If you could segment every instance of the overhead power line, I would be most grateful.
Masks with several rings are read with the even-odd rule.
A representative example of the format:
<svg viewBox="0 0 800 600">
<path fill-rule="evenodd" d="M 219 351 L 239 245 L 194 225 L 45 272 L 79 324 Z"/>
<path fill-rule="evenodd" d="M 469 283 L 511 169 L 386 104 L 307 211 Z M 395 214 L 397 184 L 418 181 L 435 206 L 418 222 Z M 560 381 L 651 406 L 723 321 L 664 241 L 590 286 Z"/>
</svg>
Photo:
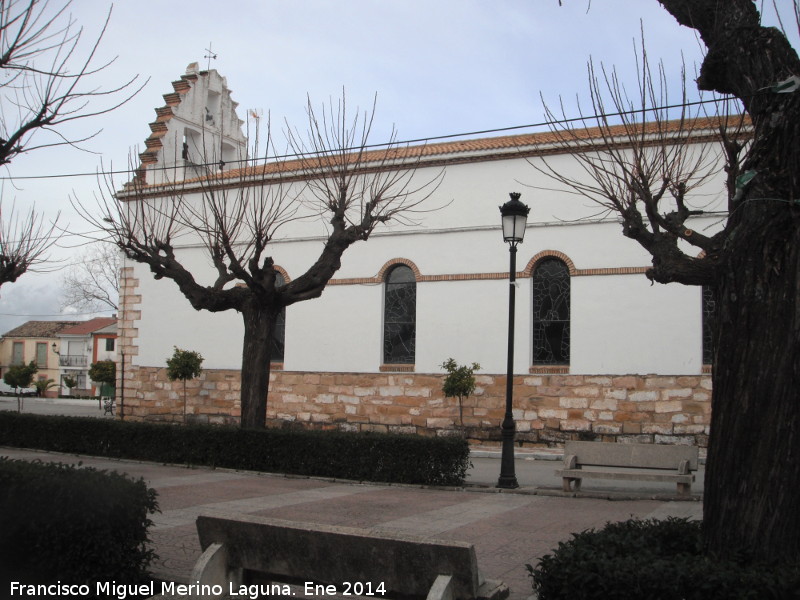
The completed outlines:
<svg viewBox="0 0 800 600">
<path fill-rule="evenodd" d="M 547 120 L 536 123 L 489 129 L 477 130 L 461 133 L 410 139 L 401 141 L 377 143 L 364 146 L 363 149 L 376 149 L 384 147 L 395 147 L 413 144 L 423 144 L 468 137 L 504 133 L 536 128 L 549 127 L 636 114 L 710 104 L 739 99 L 734 97 L 730 96 L 707 100 L 703 100 L 648 108 L 634 109 L 609 113 L 604 113 L 552 120 Z M 39 175 L 17 176 L 0 176 L 0 181 L 7 180 L 39 180 L 87 177 L 105 177 L 119 175 L 133 176 L 137 169 L 116 170 Z M 276 160 L 292 159 L 312 155 L 312 153 L 291 153 L 269 157 Z M 225 165 L 238 165 L 262 161 L 263 157 L 227 161 Z M 212 161 L 204 164 L 194 164 L 195 167 L 218 167 L 219 161 Z M 345 148 L 344 151 L 355 150 L 358 148 Z M 171 170 L 173 167 L 165 167 L 164 170 Z"/>
</svg>

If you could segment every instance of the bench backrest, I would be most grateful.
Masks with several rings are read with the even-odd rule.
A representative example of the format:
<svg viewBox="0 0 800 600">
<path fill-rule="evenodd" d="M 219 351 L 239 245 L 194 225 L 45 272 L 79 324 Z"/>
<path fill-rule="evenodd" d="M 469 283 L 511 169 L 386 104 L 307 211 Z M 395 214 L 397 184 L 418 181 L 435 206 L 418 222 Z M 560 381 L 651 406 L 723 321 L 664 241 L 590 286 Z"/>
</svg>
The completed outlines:
<svg viewBox="0 0 800 600">
<path fill-rule="evenodd" d="M 227 548 L 229 565 L 273 576 L 276 581 L 298 580 L 339 585 L 345 581 L 377 584 L 383 581 L 386 591 L 409 596 L 426 597 L 438 575 L 452 575 L 455 598 L 476 598 L 479 583 L 477 561 L 473 545 L 461 542 L 436 540 L 414 536 L 335 526 L 295 522 L 243 514 L 230 518 L 198 516 L 197 528 L 203 552 L 213 543 L 221 543 Z"/>
<path fill-rule="evenodd" d="M 565 456 L 575 455 L 577 465 L 585 465 L 589 466 L 598 465 L 617 467 L 668 469 L 677 469 L 682 461 L 688 461 L 689 469 L 693 471 L 697 470 L 699 453 L 697 446 L 650 444 L 637 444 L 569 441 L 565 444 Z"/>
</svg>

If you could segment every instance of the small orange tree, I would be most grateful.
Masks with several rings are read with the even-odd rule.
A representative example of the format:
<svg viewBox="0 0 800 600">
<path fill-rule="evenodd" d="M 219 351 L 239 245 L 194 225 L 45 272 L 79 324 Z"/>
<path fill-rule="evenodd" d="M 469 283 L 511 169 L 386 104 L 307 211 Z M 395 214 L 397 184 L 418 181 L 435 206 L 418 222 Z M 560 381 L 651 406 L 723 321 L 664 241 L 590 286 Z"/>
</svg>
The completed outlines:
<svg viewBox="0 0 800 600">
<path fill-rule="evenodd" d="M 199 376 L 202 371 L 201 365 L 204 359 L 198 352 L 183 350 L 175 347 L 173 356 L 167 360 L 167 375 L 170 381 L 183 380 L 183 416 L 184 424 L 186 421 L 186 381 Z"/>
<path fill-rule="evenodd" d="M 476 385 L 474 375 L 474 371 L 481 369 L 479 363 L 474 363 L 470 366 L 462 365 L 458 365 L 454 359 L 450 358 L 440 366 L 448 372 L 448 374 L 443 383 L 443 391 L 446 398 L 457 397 L 459 402 L 459 423 L 463 428 L 463 400 L 468 397 L 474 392 Z"/>
</svg>

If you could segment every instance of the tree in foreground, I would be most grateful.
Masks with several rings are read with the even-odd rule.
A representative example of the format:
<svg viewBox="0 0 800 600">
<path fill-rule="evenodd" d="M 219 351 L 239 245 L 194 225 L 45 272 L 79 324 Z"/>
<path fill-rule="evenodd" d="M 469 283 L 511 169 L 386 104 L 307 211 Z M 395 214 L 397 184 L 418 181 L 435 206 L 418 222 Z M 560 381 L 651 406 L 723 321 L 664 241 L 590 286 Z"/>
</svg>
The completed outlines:
<svg viewBox="0 0 800 600">
<path fill-rule="evenodd" d="M 105 89 L 98 85 L 98 79 L 111 63 L 97 64 L 96 55 L 110 17 L 110 10 L 99 35 L 87 44 L 83 31 L 68 12 L 71 2 L 52 2 L 48 0 L 16 0 L 0 2 L 0 165 L 8 165 L 19 156 L 38 149 L 57 146 L 79 147 L 99 132 L 86 131 L 72 138 L 63 128 L 70 123 L 104 115 L 130 100 L 142 88 L 135 85 L 136 77 L 116 87 Z M 0 285 L 14 281 L 25 272 L 46 259 L 46 251 L 57 241 L 56 221 L 50 224 L 35 209 L 19 214 L 7 205 L 5 215 L 0 209 Z"/>
<path fill-rule="evenodd" d="M 442 175 L 420 182 L 414 178 L 419 160 L 405 160 L 393 134 L 390 142 L 378 149 L 368 150 L 374 111 L 357 111 L 351 122 L 344 97 L 336 104 L 329 102 L 319 119 L 309 100 L 307 137 L 291 130 L 286 133 L 294 160 L 272 159 L 263 164 L 226 173 L 224 162 L 213 156 L 204 156 L 203 176 L 188 182 L 181 173 L 154 189 L 138 177 L 117 194 L 111 186 L 97 213 L 82 206 L 76 206 L 88 221 L 114 241 L 129 259 L 146 264 L 157 279 L 172 279 L 196 310 L 241 312 L 244 324 L 241 377 L 241 426 L 247 428 L 265 428 L 271 342 L 278 316 L 286 306 L 319 297 L 341 264 L 342 255 L 351 245 L 368 239 L 375 228 L 390 221 L 401 224 L 408 221 L 438 185 Z M 324 220 L 328 230 L 320 255 L 304 274 L 280 284 L 269 246 L 279 229 L 300 218 Z M 201 283 L 182 261 L 181 238 L 198 241 L 217 274 L 208 284 Z M 273 148 L 269 136 L 265 147 Z"/>
<path fill-rule="evenodd" d="M 183 350 L 175 347 L 173 356 L 166 360 L 167 368 L 167 376 L 170 381 L 181 380 L 183 383 L 183 421 L 186 422 L 187 395 L 186 384 L 187 380 L 193 379 L 201 375 L 203 358 L 198 352 Z"/>
<path fill-rule="evenodd" d="M 681 25 L 695 29 L 708 49 L 696 83 L 700 89 L 738 98 L 752 126 L 746 143 L 726 119 L 716 120 L 716 136 L 725 165 L 727 190 L 727 220 L 717 233 L 706 235 L 691 228 L 689 218 L 700 213 L 689 206 L 689 191 L 710 173 L 685 142 L 701 122 L 682 113 L 678 135 L 666 135 L 666 120 L 648 130 L 631 115 L 623 118 L 622 132 L 602 116 L 593 122 L 607 139 L 624 137 L 629 144 L 625 155 L 597 145 L 594 152 L 579 153 L 591 181 L 588 185 L 552 171 L 551 175 L 581 194 L 595 199 L 620 217 L 624 235 L 640 243 L 653 257 L 647 276 L 654 282 L 710 286 L 715 298 L 712 417 L 705 482 L 703 531 L 707 552 L 723 558 L 744 554 L 763 561 L 800 559 L 800 511 L 796 510 L 800 483 L 800 265 L 800 60 L 781 29 L 762 26 L 756 4 L 751 0 L 659 0 Z M 613 76 L 592 79 L 594 110 L 604 112 L 601 86 L 609 91 L 616 109 L 631 109 Z M 651 80 L 644 79 L 640 102 L 663 100 Z M 574 144 L 574 135 L 561 129 L 562 144 Z M 794 2 L 794 13 L 800 30 L 800 11 Z"/>
<path fill-rule="evenodd" d="M 31 361 L 28 365 L 23 364 L 11 366 L 6 372 L 3 377 L 4 382 L 11 387 L 15 388 L 15 393 L 17 394 L 18 408 L 18 412 L 21 412 L 23 405 L 20 389 L 31 387 L 35 374 L 38 370 L 38 366 L 36 365 L 35 361 Z"/>
</svg>

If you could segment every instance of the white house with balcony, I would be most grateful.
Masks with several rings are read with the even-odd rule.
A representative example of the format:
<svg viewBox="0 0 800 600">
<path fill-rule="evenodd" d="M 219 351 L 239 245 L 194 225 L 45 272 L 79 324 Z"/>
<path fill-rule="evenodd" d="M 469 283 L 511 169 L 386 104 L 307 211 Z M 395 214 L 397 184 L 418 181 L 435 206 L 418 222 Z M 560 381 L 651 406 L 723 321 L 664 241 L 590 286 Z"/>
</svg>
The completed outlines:
<svg viewBox="0 0 800 600">
<path fill-rule="evenodd" d="M 87 374 L 91 364 L 100 360 L 116 360 L 116 317 L 98 317 L 61 330 L 57 335 L 59 339 L 59 356 L 60 376 L 59 381 L 62 393 L 84 394 L 93 395 L 95 390 Z M 77 385 L 73 388 L 68 388 L 63 381 L 67 378 L 73 379 Z"/>
</svg>

